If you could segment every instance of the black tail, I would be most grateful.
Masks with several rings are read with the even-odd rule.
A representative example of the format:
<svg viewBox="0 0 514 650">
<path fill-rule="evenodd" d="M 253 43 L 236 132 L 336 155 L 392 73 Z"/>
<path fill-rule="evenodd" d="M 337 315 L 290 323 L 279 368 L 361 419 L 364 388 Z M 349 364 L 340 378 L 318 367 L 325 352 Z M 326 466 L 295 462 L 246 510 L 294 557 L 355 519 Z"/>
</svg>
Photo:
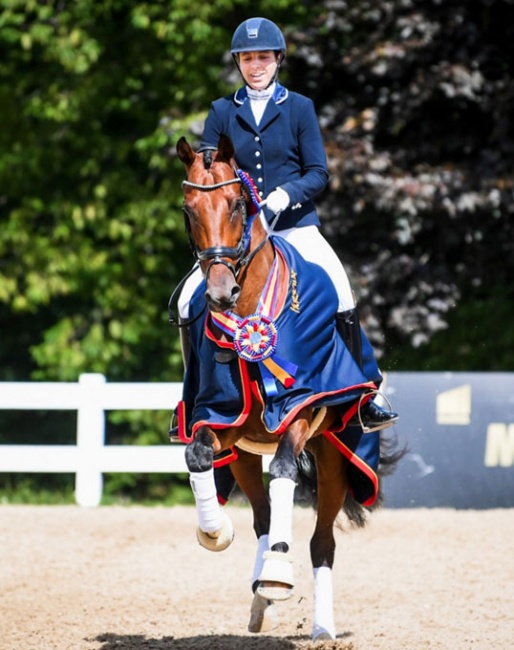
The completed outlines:
<svg viewBox="0 0 514 650">
<path fill-rule="evenodd" d="M 298 484 L 295 498 L 297 503 L 307 505 L 317 509 L 317 471 L 314 457 L 310 451 L 303 450 L 297 460 L 298 476 Z M 400 447 L 396 434 L 387 436 L 382 433 L 380 437 L 380 459 L 377 473 L 380 481 L 383 477 L 390 475 L 395 471 L 398 463 L 408 451 L 406 447 Z M 378 497 L 373 506 L 367 507 L 361 505 L 349 491 L 342 510 L 353 527 L 364 527 L 367 522 L 367 515 L 383 504 L 383 494 L 380 488 Z"/>
<path fill-rule="evenodd" d="M 296 460 L 298 472 L 298 483 L 295 492 L 295 501 L 300 504 L 309 506 L 315 508 L 317 507 L 317 495 L 318 491 L 317 476 L 317 470 L 314 457 L 311 452 L 304 449 Z"/>
</svg>

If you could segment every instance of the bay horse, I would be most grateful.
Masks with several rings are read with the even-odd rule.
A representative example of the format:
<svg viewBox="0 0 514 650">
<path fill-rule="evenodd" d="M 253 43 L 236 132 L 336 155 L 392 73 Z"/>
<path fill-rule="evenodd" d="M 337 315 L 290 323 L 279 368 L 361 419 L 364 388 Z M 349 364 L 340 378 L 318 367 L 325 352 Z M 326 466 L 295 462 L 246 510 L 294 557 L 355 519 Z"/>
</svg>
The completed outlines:
<svg viewBox="0 0 514 650">
<path fill-rule="evenodd" d="M 193 251 L 205 280 L 191 301 L 189 327 L 192 354 L 184 382 L 186 394 L 178 409 L 180 436 L 187 444 L 185 455 L 198 517 L 197 540 L 209 550 L 223 551 L 233 540 L 233 526 L 218 500 L 215 467 L 230 461 L 229 470 L 251 505 L 254 529 L 258 542 L 252 581 L 254 593 L 248 630 L 263 633 L 276 625 L 275 601 L 290 599 L 295 584 L 291 553 L 294 494 L 296 484 L 313 475 L 318 514 L 309 547 L 314 577 L 314 612 L 312 639 L 335 639 L 332 574 L 335 550 L 334 525 L 341 510 L 362 526 L 366 509 L 379 501 L 378 466 L 395 465 L 395 454 L 384 455 L 379 433 L 363 434 L 361 428 L 347 425 L 363 400 L 371 399 L 375 386 L 364 377 L 341 342 L 334 363 L 325 348 L 340 339 L 328 321 L 317 322 L 318 312 L 328 311 L 333 321 L 337 300 L 330 281 L 319 266 L 314 272 L 328 286 L 317 287 L 314 279 L 304 280 L 307 263 L 296 260 L 289 247 L 272 236 L 257 211 L 251 209 L 256 201 L 251 184 L 237 168 L 233 143 L 222 134 L 217 150 L 197 154 L 183 136 L 177 143 L 177 154 L 187 170 L 183 184 L 185 221 Z M 263 474 L 262 454 L 272 454 L 267 488 Z M 358 447 L 370 447 L 374 462 L 361 460 Z M 320 303 L 308 318 L 310 301 Z M 327 367 L 330 375 L 328 387 L 322 385 Z M 355 494 L 362 488 L 365 493 L 358 504 Z M 291 334 L 284 323 L 293 321 Z M 341 382 L 342 373 L 351 377 Z"/>
</svg>

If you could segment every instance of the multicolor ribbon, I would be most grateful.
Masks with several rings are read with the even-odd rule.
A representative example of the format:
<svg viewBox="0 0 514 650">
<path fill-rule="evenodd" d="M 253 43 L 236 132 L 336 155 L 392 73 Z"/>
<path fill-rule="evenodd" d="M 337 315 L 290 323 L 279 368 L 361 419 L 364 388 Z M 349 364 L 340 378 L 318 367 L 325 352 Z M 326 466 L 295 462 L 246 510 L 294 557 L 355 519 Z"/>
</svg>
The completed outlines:
<svg viewBox="0 0 514 650">
<path fill-rule="evenodd" d="M 298 366 L 276 355 L 279 334 L 273 316 L 276 308 L 279 285 L 279 260 L 275 258 L 265 286 L 259 300 L 258 309 L 256 313 L 249 316 L 242 317 L 231 311 L 219 313 L 211 313 L 212 320 L 220 329 L 233 338 L 234 348 L 240 358 L 248 362 L 258 363 L 266 395 L 273 396 L 278 394 L 277 379 L 286 389 L 294 384 Z"/>
<path fill-rule="evenodd" d="M 252 210 L 250 211 L 250 215 L 254 215 L 260 212 L 260 207 L 261 199 L 258 193 L 257 188 L 253 180 L 249 174 L 238 167 L 235 171 L 248 193 L 252 203 Z"/>
</svg>

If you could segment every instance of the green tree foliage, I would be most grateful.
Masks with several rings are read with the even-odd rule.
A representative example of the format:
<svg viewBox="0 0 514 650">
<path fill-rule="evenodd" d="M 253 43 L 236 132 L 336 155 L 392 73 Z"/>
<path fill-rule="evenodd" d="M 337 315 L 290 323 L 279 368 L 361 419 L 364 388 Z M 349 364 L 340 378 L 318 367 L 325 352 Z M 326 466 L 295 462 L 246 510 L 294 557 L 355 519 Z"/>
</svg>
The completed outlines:
<svg viewBox="0 0 514 650">
<path fill-rule="evenodd" d="M 183 169 L 170 154 L 179 135 L 191 129 L 198 134 L 210 101 L 229 88 L 218 72 L 234 26 L 247 15 L 249 2 L 156 1 L 139 3 L 126 0 L 82 0 L 76 3 L 5 0 L 0 17 L 0 105 L 3 127 L 0 136 L 0 306 L 2 318 L 2 377 L 72 380 L 82 371 L 105 372 L 110 379 L 179 379 L 182 373 L 176 333 L 167 329 L 166 305 L 170 289 L 191 263 L 180 210 Z M 282 1 L 272 11 L 284 12 L 291 3 Z"/>
<path fill-rule="evenodd" d="M 103 372 L 110 381 L 180 381 L 183 372 L 177 332 L 169 327 L 166 307 L 171 290 L 193 263 L 183 228 L 181 182 L 185 172 L 172 153 L 179 136 L 187 133 L 192 141 L 199 135 L 209 103 L 231 86 L 219 73 L 234 27 L 254 12 L 248 0 L 221 0 L 213 4 L 197 0 L 157 0 L 143 3 L 130 0 L 82 0 L 75 2 L 56 0 L 3 0 L 0 10 L 0 320 L 0 381 L 36 379 L 75 381 L 81 372 Z M 0 441 L 53 442 L 60 434 L 70 442 L 68 418 L 33 412 L 29 421 L 18 414 L 0 412 Z M 109 441 L 129 438 L 142 444 L 165 443 L 169 413 L 119 413 L 110 415 Z M 262 10 L 277 20 L 302 15 L 303 7 L 293 8 L 290 0 L 262 2 Z"/>
</svg>

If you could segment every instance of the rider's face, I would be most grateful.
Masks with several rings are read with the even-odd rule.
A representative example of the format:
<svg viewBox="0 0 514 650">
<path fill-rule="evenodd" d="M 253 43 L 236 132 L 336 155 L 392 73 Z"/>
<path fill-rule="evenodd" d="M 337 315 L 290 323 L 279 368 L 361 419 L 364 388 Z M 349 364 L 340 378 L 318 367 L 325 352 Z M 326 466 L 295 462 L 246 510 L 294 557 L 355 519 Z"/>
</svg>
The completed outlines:
<svg viewBox="0 0 514 650">
<path fill-rule="evenodd" d="M 239 66 L 243 77 L 248 86 L 255 90 L 262 90 L 267 88 L 274 76 L 277 66 L 277 55 L 272 51 L 258 51 L 256 52 L 243 52 L 239 54 Z"/>
</svg>

